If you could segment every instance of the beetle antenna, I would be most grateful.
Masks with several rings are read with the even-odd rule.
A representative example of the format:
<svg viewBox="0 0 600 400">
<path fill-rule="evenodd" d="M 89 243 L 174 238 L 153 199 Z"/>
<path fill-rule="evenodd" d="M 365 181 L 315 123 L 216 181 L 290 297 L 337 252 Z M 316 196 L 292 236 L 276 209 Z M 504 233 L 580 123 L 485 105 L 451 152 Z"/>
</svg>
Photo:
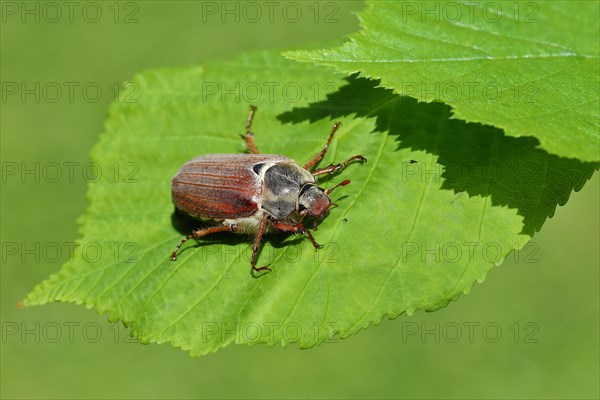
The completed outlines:
<svg viewBox="0 0 600 400">
<path fill-rule="evenodd" d="M 352 182 L 349 180 L 345 180 L 341 182 L 333 187 L 329 189 L 325 190 L 325 194 L 328 195 L 335 189 L 342 186 L 348 185 L 348 184 Z"/>
</svg>

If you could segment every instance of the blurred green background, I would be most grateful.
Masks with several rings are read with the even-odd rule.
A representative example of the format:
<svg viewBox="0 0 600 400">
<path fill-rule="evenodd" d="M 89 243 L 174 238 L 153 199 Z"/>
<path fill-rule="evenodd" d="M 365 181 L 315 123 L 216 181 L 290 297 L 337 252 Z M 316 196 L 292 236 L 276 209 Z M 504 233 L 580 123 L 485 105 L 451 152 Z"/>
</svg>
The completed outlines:
<svg viewBox="0 0 600 400">
<path fill-rule="evenodd" d="M 38 282 L 57 270 L 68 257 L 65 244 L 78 238 L 76 218 L 84 212 L 86 185 L 78 168 L 72 183 L 65 174 L 55 184 L 42 177 L 3 174 L 1 198 L 2 267 L 1 272 L 1 398 L 302 398 L 599 398 L 599 181 L 597 173 L 581 192 L 575 193 L 525 249 L 512 255 L 467 296 L 435 313 L 420 312 L 380 324 L 352 337 L 309 350 L 263 346 L 232 346 L 196 360 L 169 345 L 141 345 L 128 337 L 125 329 L 88 309 L 68 303 L 21 310 L 15 306 Z M 359 28 L 355 12 L 362 8 L 362 2 L 276 2 L 271 17 L 264 3 L 171 1 L 46 3 L 3 1 L 2 6 L 1 43 L 1 153 L 3 168 L 79 162 L 81 167 L 100 132 L 117 83 L 130 80 L 135 72 L 148 68 L 197 65 L 208 59 L 229 57 L 242 51 L 265 48 L 290 49 L 341 38 Z M 35 255 L 50 244 L 63 252 Z M 22 92 L 40 85 L 39 95 Z M 101 87 L 101 94 L 95 102 L 93 87 Z M 57 98 L 55 90 L 57 85 L 64 90 Z M 297 9 L 302 14 L 295 23 Z M 67 88 L 74 87 L 72 98 Z"/>
</svg>

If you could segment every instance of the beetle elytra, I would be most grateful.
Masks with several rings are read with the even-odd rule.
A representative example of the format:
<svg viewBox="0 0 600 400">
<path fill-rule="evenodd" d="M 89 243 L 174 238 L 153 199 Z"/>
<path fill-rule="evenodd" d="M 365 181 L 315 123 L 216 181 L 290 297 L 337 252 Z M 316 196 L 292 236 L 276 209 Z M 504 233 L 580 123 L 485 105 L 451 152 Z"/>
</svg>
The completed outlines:
<svg viewBox="0 0 600 400">
<path fill-rule="evenodd" d="M 326 190 L 318 186 L 316 177 L 334 173 L 344 168 L 353 161 L 366 162 L 365 156 L 356 155 L 341 163 L 313 170 L 325 155 L 340 123 L 336 122 L 323 149 L 302 167 L 286 156 L 271 154 L 260 154 L 255 144 L 251 126 L 257 108 L 251 105 L 243 137 L 250 154 L 210 154 L 197 157 L 184 164 L 171 181 L 172 197 L 176 209 L 184 212 L 195 218 L 212 222 L 212 226 L 194 231 L 179 242 L 171 254 L 171 259 L 176 260 L 178 251 L 186 241 L 193 238 L 197 239 L 215 232 L 231 232 L 245 234 L 255 233 L 251 262 L 252 272 L 270 270 L 268 266 L 256 267 L 258 250 L 264 234 L 273 231 L 279 231 L 306 234 L 315 248 L 321 248 L 304 224 L 306 217 L 313 220 L 313 229 L 335 203 L 331 203 L 329 195 L 336 188 L 351 183 L 348 179 Z"/>
</svg>

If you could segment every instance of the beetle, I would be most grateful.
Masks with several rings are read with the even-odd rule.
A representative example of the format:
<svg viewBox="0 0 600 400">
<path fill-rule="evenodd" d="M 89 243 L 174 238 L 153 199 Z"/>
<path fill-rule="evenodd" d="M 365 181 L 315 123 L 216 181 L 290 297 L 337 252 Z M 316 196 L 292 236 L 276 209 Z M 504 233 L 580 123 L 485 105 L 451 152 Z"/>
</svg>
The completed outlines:
<svg viewBox="0 0 600 400">
<path fill-rule="evenodd" d="M 321 247 L 304 224 L 305 219 L 313 219 L 313 230 L 317 229 L 317 224 L 335 204 L 328 197 L 334 189 L 349 184 L 351 180 L 346 180 L 326 190 L 318 186 L 316 177 L 335 173 L 354 161 L 366 162 L 366 158 L 361 155 L 356 155 L 343 162 L 311 171 L 325 156 L 340 122 L 334 124 L 325 146 L 312 159 L 302 166 L 286 156 L 271 154 L 260 154 L 255 144 L 251 126 L 257 108 L 251 105 L 243 138 L 250 154 L 210 154 L 197 157 L 185 163 L 171 180 L 172 199 L 176 209 L 198 219 L 211 222 L 212 226 L 195 230 L 180 241 L 171 254 L 171 259 L 175 262 L 179 250 L 186 241 L 219 232 L 230 232 L 242 234 L 255 234 L 251 262 L 252 272 L 270 270 L 269 266 L 256 267 L 258 250 L 264 234 L 276 231 L 290 232 L 296 234 L 306 234 L 316 250 Z"/>
</svg>

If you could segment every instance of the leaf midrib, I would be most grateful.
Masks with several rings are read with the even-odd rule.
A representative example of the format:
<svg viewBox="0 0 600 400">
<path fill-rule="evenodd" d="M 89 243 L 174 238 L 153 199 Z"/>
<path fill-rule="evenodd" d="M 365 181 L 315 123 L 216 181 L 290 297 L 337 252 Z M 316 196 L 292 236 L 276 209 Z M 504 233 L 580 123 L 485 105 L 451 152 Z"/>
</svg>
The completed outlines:
<svg viewBox="0 0 600 400">
<path fill-rule="evenodd" d="M 527 54 L 523 55 L 498 57 L 494 56 L 480 57 L 447 58 L 433 59 L 366 59 L 362 58 L 354 60 L 348 59 L 336 59 L 333 61 L 328 61 L 328 59 L 323 57 L 312 57 L 304 56 L 302 59 L 312 61 L 321 61 L 331 63 L 363 64 L 365 63 L 382 64 L 386 63 L 393 64 L 434 63 L 455 62 L 493 61 L 515 61 L 550 58 L 564 58 L 587 59 L 599 59 L 599 57 L 584 54 L 570 53 L 564 53 L 562 54 Z"/>
</svg>

